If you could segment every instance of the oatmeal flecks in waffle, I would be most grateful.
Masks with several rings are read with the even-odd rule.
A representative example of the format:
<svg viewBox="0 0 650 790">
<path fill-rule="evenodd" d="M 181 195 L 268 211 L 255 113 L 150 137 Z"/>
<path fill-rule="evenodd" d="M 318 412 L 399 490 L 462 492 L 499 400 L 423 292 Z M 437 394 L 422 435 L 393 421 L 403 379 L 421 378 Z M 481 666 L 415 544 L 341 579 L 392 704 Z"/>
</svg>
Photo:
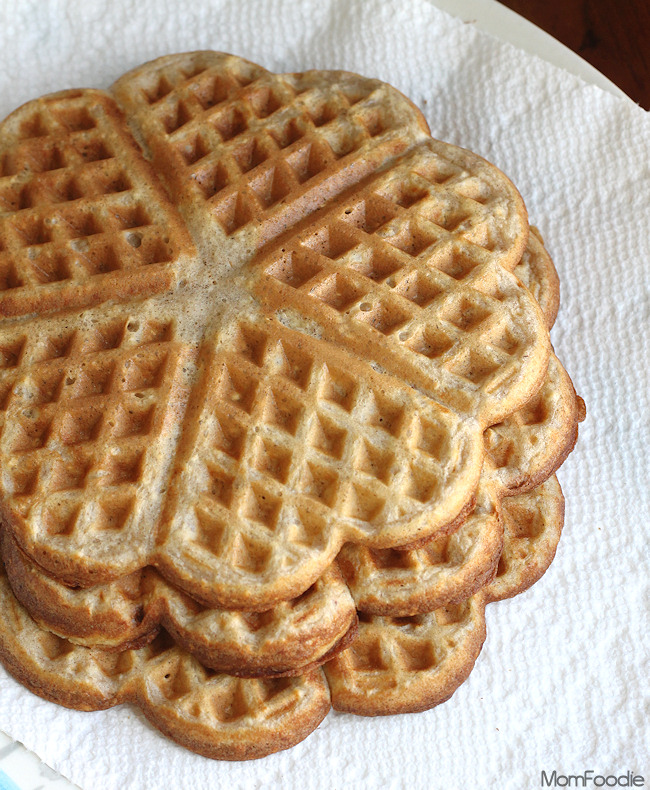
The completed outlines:
<svg viewBox="0 0 650 790">
<path fill-rule="evenodd" d="M 1 127 L 0 254 L 5 273 L 0 331 L 2 407 L 0 496 L 4 518 L 23 551 L 59 580 L 82 587 L 117 579 L 149 565 L 206 605 L 261 610 L 306 591 L 348 540 L 380 549 L 444 536 L 473 502 L 482 462 L 482 430 L 522 406 L 542 384 L 551 347 L 539 307 L 511 271 L 522 257 L 528 235 L 525 208 L 515 188 L 498 170 L 473 154 L 430 139 L 421 113 L 387 84 L 338 71 L 279 76 L 233 56 L 196 53 L 163 58 L 121 77 L 110 93 L 72 90 L 31 102 L 13 113 Z M 135 348 L 153 332 L 157 352 Z"/>
</svg>

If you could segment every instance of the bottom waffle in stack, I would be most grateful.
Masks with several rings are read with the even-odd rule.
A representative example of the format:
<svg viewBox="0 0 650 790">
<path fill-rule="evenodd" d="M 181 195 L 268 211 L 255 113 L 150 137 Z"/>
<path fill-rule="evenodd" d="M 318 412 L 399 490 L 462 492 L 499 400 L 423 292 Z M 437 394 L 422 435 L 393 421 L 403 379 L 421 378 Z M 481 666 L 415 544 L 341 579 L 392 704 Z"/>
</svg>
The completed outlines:
<svg viewBox="0 0 650 790">
<path fill-rule="evenodd" d="M 0 583 L 0 661 L 30 690 L 59 704 L 83 710 L 104 709 L 127 701 L 138 705 L 155 726 L 182 745 L 208 757 L 234 760 L 256 758 L 293 746 L 315 729 L 330 708 L 366 716 L 423 711 L 448 699 L 469 674 L 485 640 L 485 605 L 523 592 L 542 575 L 553 559 L 563 524 L 564 500 L 554 473 L 573 447 L 583 407 L 559 361 L 552 355 L 544 386 L 527 406 L 485 433 L 486 457 L 473 512 L 450 536 L 412 548 L 374 550 L 348 544 L 336 562 L 303 596 L 261 613 L 229 612 L 207 608 L 170 586 L 155 571 L 145 570 L 123 581 L 84 590 L 69 588 L 50 578 L 20 550 L 7 532 L 3 533 Z M 557 275 L 539 240 L 532 235 L 527 252 L 515 271 L 539 301 L 550 328 L 558 307 Z"/>
</svg>

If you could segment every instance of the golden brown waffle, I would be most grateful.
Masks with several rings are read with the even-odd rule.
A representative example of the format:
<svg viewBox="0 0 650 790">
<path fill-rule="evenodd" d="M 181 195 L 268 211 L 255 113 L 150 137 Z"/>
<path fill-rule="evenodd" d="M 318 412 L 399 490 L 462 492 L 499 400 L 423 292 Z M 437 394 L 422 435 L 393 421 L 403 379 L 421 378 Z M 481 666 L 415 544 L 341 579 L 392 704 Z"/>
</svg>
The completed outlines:
<svg viewBox="0 0 650 790">
<path fill-rule="evenodd" d="M 504 545 L 495 577 L 481 592 L 486 602 L 494 602 L 513 597 L 528 589 L 542 577 L 554 559 L 564 522 L 564 498 L 557 479 L 554 474 L 546 482 L 525 494 L 519 494 L 504 501 Z"/>
<path fill-rule="evenodd" d="M 495 168 L 469 152 L 429 139 L 422 117 L 407 99 L 387 85 L 340 72 L 277 76 L 232 56 L 201 53 L 164 58 L 123 77 L 112 90 L 128 120 L 128 131 L 111 96 L 97 91 L 68 91 L 29 103 L 12 114 L 0 128 L 1 191 L 6 209 L 0 216 L 0 262 L 6 273 L 0 329 L 2 412 L 0 499 L 3 519 L 24 552 L 62 582 L 89 587 L 155 565 L 170 582 L 211 606 L 262 610 L 302 593 L 321 575 L 346 540 L 381 548 L 446 534 L 473 499 L 482 464 L 481 430 L 523 405 L 541 385 L 551 348 L 540 310 L 511 271 L 521 257 L 528 236 L 525 208 L 513 185 Z"/>
<path fill-rule="evenodd" d="M 514 269 L 514 273 L 528 289 L 539 304 L 549 329 L 553 326 L 559 309 L 560 299 L 560 288 L 559 277 L 552 260 L 544 246 L 542 237 L 537 227 L 531 226 L 528 244 L 520 261 Z"/>
<path fill-rule="evenodd" d="M 570 383 L 550 351 L 549 336 L 558 297 L 552 264 L 528 226 L 522 199 L 505 176 L 475 155 L 431 139 L 419 110 L 386 84 L 339 71 L 277 76 L 231 55 L 195 53 L 159 59 L 119 79 L 111 92 L 69 91 L 31 102 L 0 126 L 0 514 L 6 526 L 2 549 L 18 591 L 44 623 L 87 628 L 81 638 L 94 643 L 103 624 L 114 652 L 76 645 L 37 626 L 14 597 L 1 571 L 0 658 L 19 679 L 44 697 L 89 710 L 133 700 L 161 730 L 197 752 L 229 760 L 260 756 L 296 743 L 317 725 L 329 706 L 327 685 L 320 670 L 288 679 L 238 679 L 206 669 L 186 648 L 208 664 L 243 674 L 291 670 L 323 660 L 341 647 L 355 615 L 349 592 L 330 566 L 339 550 L 398 557 L 403 564 L 430 550 L 416 568 L 374 562 L 374 575 L 391 593 L 377 597 L 371 575 L 354 589 L 404 617 L 363 616 L 358 640 L 326 665 L 335 707 L 366 715 L 424 709 L 448 697 L 470 671 L 484 637 L 484 606 L 532 584 L 552 559 L 562 522 L 562 495 L 554 477 L 541 484 L 570 450 L 581 410 Z M 124 624 L 134 647 L 150 639 L 162 621 L 180 644 L 173 645 L 163 632 L 147 645 L 121 651 Z M 400 593 L 388 578 L 410 577 Z M 446 608 L 410 616 L 443 600 Z M 521 282 L 536 287 L 541 309 Z M 407 589 L 419 578 L 426 595 Z M 357 573 L 367 559 L 348 561 Z"/>
<path fill-rule="evenodd" d="M 553 557 L 562 526 L 563 498 L 555 477 L 533 491 L 505 500 L 506 528 L 505 551 L 508 559 L 494 583 L 463 603 L 411 618 L 383 618 L 366 616 L 354 645 L 325 666 L 325 675 L 319 670 L 298 678 L 242 679 L 210 672 L 162 634 L 149 646 L 116 654 L 78 646 L 41 629 L 14 597 L 0 561 L 0 659 L 12 674 L 35 693 L 66 706 L 84 710 L 98 710 L 129 701 L 139 705 L 151 723 L 184 746 L 207 756 L 225 760 L 257 758 L 290 746 L 307 736 L 320 722 L 329 708 L 329 684 L 333 708 L 365 715 L 377 715 L 426 709 L 447 699 L 470 672 L 485 636 L 484 603 L 521 592 L 543 573 Z"/>
<path fill-rule="evenodd" d="M 150 526 L 158 518 L 161 504 L 160 489 L 166 485 L 173 453 L 176 415 L 187 399 L 189 349 L 178 340 L 173 316 L 146 302 L 127 307 L 115 306 L 0 328 L 0 344 L 4 349 L 5 368 L 0 372 L 4 394 L 0 441 L 2 468 L 2 517 L 36 559 L 47 558 L 50 571 L 68 578 L 69 554 L 89 557 L 87 575 L 101 577 L 101 569 L 118 561 L 138 567 L 146 563 L 153 539 Z"/>
<path fill-rule="evenodd" d="M 463 413 L 474 412 L 487 424 L 516 409 L 520 385 L 530 394 L 530 383 L 519 382 L 518 367 L 527 345 L 536 347 L 537 383 L 542 381 L 545 359 L 544 342 L 522 315 L 516 329 L 503 314 L 503 308 L 531 312 L 531 301 L 495 264 L 512 269 L 522 256 L 526 240 L 525 208 L 512 184 L 479 157 L 428 138 L 425 120 L 402 95 L 385 85 L 342 72 L 272 75 L 232 57 L 209 52 L 165 57 L 125 74 L 112 89 L 171 192 L 179 197 L 180 209 L 208 257 L 227 251 L 228 263 L 248 291 L 255 291 L 269 309 L 294 326 L 312 322 L 311 330 L 340 342 L 366 358 L 383 365 L 448 400 Z M 298 185 L 292 177 L 268 205 L 259 195 L 287 180 L 297 153 L 311 154 L 314 147 L 345 154 L 346 167 L 332 163 Z M 220 172 L 217 191 L 207 197 L 200 187 L 206 172 Z M 250 268 L 250 249 L 275 238 L 255 266 Z M 243 223 L 224 222 L 224 205 L 241 208 Z M 298 127 L 299 134 L 286 138 L 285 129 Z M 221 129 L 224 117 L 229 120 L 226 134 Z M 351 190 L 350 172 L 358 173 Z M 263 96 L 264 110 L 255 110 Z M 309 205 L 305 215 L 296 206 Z"/>
<path fill-rule="evenodd" d="M 100 710 L 125 702 L 137 704 L 150 721 L 164 733 L 189 749 L 217 759 L 239 760 L 255 758 L 290 747 L 304 738 L 318 725 L 329 709 L 329 695 L 321 671 L 294 678 L 242 679 L 206 670 L 198 661 L 182 650 L 164 633 L 146 647 L 115 653 L 80 647 L 39 628 L 13 596 L 0 562 L 0 658 L 7 669 L 34 693 L 65 706 L 81 710 Z"/>
<path fill-rule="evenodd" d="M 430 613 L 406 617 L 381 617 L 366 615 L 361 618 L 359 633 L 353 645 L 324 666 L 334 709 L 361 715 L 388 715 L 426 710 L 447 700 L 470 673 L 485 639 L 485 607 L 488 602 L 516 595 L 531 586 L 546 570 L 554 557 L 563 524 L 564 500 L 557 478 L 553 477 L 529 493 L 516 495 L 503 501 L 505 532 L 504 548 L 496 579 L 471 597 L 457 604 L 449 604 Z"/>
<path fill-rule="evenodd" d="M 267 612 L 257 613 L 207 609 L 169 585 L 152 569 L 146 569 L 116 582 L 84 590 L 67 588 L 44 574 L 17 546 L 6 532 L 1 538 L 7 576 L 18 599 L 40 626 L 77 644 L 118 652 L 150 643 L 162 625 L 173 637 L 177 644 L 200 660 L 205 667 L 242 677 L 289 675 L 303 674 L 307 666 L 321 664 L 346 646 L 355 635 L 357 619 L 355 606 L 348 590 L 335 566 L 329 568 L 317 582 L 298 599 L 281 603 Z"/>
<path fill-rule="evenodd" d="M 557 358 L 552 356 L 544 386 L 529 404 L 498 425 L 485 431 L 486 458 L 478 490 L 476 509 L 455 532 L 445 538 L 429 541 L 419 548 L 408 550 L 391 549 L 379 550 L 356 545 L 346 545 L 339 554 L 338 561 L 358 610 L 373 615 L 408 616 L 429 612 L 447 604 L 464 600 L 488 583 L 495 574 L 503 546 L 505 497 L 527 492 L 541 484 L 563 463 L 575 444 L 580 413 L 580 405 L 570 380 Z"/>
<path fill-rule="evenodd" d="M 5 534 L 4 553 L 8 577 L 19 600 L 42 627 L 82 645 L 118 650 L 147 643 L 162 623 L 178 642 L 207 666 L 241 676 L 299 673 L 304 666 L 325 660 L 344 646 L 355 618 L 353 599 L 336 575 L 329 571 L 297 601 L 280 604 L 273 610 L 260 614 L 208 610 L 172 588 L 153 570 L 138 572 L 117 582 L 87 589 L 70 589 L 44 574 Z M 503 544 L 501 497 L 536 486 L 561 464 L 574 442 L 577 425 L 576 398 L 570 380 L 557 359 L 552 357 L 544 386 L 524 410 L 484 433 L 490 463 L 482 475 L 476 510 L 451 537 L 427 542 L 420 550 L 370 550 L 347 545 L 338 556 L 359 609 L 368 613 L 399 616 L 410 615 L 462 600 L 490 581 L 495 572 Z M 539 293 L 545 288 L 546 268 L 536 265 L 537 254 L 528 256 L 529 280 Z"/>
<path fill-rule="evenodd" d="M 234 338 L 219 343 L 201 386 L 195 389 L 197 418 L 178 448 L 177 471 L 168 500 L 168 513 L 158 533 L 159 546 L 155 562 L 166 577 L 206 603 L 223 602 L 223 607 L 262 609 L 303 592 L 306 578 L 311 584 L 333 560 L 345 540 L 377 545 L 396 545 L 434 532 L 445 534 L 475 494 L 483 449 L 475 426 L 416 392 L 329 347 L 325 364 L 322 340 L 296 336 L 279 325 L 244 335 L 248 343 L 242 351 L 242 322 Z M 207 578 L 204 569 L 209 562 L 216 576 Z"/>
<path fill-rule="evenodd" d="M 112 93 L 126 112 L 132 126 L 169 190 L 173 193 L 193 233 L 212 246 L 228 235 L 231 242 L 245 237 L 258 246 L 301 220 L 414 144 L 428 137 L 428 127 L 421 113 L 408 99 L 386 84 L 350 73 L 313 71 L 300 74 L 276 75 L 236 56 L 206 51 L 167 56 L 130 71 L 113 86 Z"/>
<path fill-rule="evenodd" d="M 447 700 L 470 673 L 485 639 L 485 605 L 524 592 L 544 574 L 554 557 L 564 520 L 564 499 L 555 475 L 540 484 L 546 474 L 559 466 L 573 447 L 577 433 L 577 423 L 585 418 L 584 402 L 574 394 L 573 386 L 556 359 L 552 358 L 545 385 L 525 408 L 485 432 L 487 459 L 495 483 L 510 495 L 501 502 L 500 525 L 494 519 L 483 524 L 477 543 L 488 543 L 496 532 L 503 539 L 494 578 L 470 597 L 441 607 L 430 613 L 391 617 L 362 614 L 358 637 L 352 646 L 326 665 L 326 671 L 334 709 L 365 715 L 390 715 L 402 712 L 425 710 Z M 514 270 L 539 301 L 550 329 L 554 323 L 559 304 L 559 283 L 553 263 L 544 248 L 538 231 L 534 228 L 525 255 Z M 419 564 L 419 572 L 445 567 L 454 549 L 465 556 L 465 568 L 472 565 L 468 548 L 459 539 L 467 525 L 439 545 L 440 551 Z M 417 565 L 417 552 L 392 553 L 405 564 Z M 412 603 L 408 592 L 417 600 L 418 588 L 407 588 L 406 595 L 398 588 L 400 597 Z M 560 445 L 546 444 L 548 438 L 562 436 Z M 563 420 L 574 429 L 557 432 Z M 434 606 L 446 599 L 429 597 Z M 370 599 L 370 612 L 378 601 Z M 536 471 L 525 465 L 532 460 Z M 555 376 L 555 388 L 548 386 Z"/>
</svg>

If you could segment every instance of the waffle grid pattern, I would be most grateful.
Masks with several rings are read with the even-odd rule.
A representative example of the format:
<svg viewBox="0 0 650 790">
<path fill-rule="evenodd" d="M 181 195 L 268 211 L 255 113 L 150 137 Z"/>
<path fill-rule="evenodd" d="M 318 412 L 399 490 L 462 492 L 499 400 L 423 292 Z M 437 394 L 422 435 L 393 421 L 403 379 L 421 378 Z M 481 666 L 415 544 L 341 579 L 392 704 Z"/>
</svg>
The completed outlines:
<svg viewBox="0 0 650 790">
<path fill-rule="evenodd" d="M 477 499 L 480 504 L 459 528 L 449 536 L 428 541 L 424 546 L 406 551 L 397 549 L 375 549 L 353 544 L 346 545 L 339 554 L 338 561 L 358 610 L 364 614 L 382 616 L 414 616 L 469 597 L 488 582 L 495 572 L 503 545 L 503 528 L 500 499 L 484 472 L 478 491 Z"/>
<path fill-rule="evenodd" d="M 553 558 L 563 524 L 563 497 L 557 480 L 554 476 L 532 491 L 503 501 L 506 529 L 502 559 L 495 579 L 469 598 L 456 604 L 448 604 L 429 613 L 404 617 L 382 617 L 361 614 L 359 633 L 354 643 L 324 667 L 332 695 L 332 705 L 335 709 L 363 715 L 382 715 L 425 710 L 447 700 L 470 673 L 485 638 L 485 607 L 487 603 L 516 595 L 527 589 L 545 572 Z"/>
<path fill-rule="evenodd" d="M 450 535 L 429 541 L 422 547 L 405 551 L 393 548 L 379 549 L 349 543 L 342 550 L 338 559 L 359 611 L 377 615 L 398 615 L 422 613 L 473 594 L 494 575 L 503 547 L 503 511 L 512 504 L 506 497 L 529 491 L 548 478 L 563 461 L 574 442 L 577 423 L 576 397 L 567 374 L 556 357 L 552 356 L 544 385 L 532 400 L 502 423 L 487 430 L 484 434 L 486 457 L 477 493 L 476 509 L 457 530 Z"/>
<path fill-rule="evenodd" d="M 170 266 L 179 254 L 181 229 L 160 200 L 152 200 L 146 171 L 116 115 L 111 99 L 95 91 L 70 91 L 33 106 L 25 105 L 5 122 L 0 160 L 0 314 L 5 316 L 26 314 L 65 306 L 82 306 L 96 302 L 98 289 L 108 296 L 111 287 L 125 294 L 134 289 L 143 294 L 159 292 L 171 280 Z"/>
<path fill-rule="evenodd" d="M 204 755 L 234 759 L 260 756 L 295 743 L 316 727 L 330 706 L 367 716 L 426 709 L 448 698 L 469 673 L 485 639 L 485 603 L 519 593 L 538 579 L 553 558 L 563 520 L 563 497 L 555 477 L 540 485 L 571 449 L 580 408 L 570 381 L 552 355 L 546 385 L 533 400 L 551 350 L 540 310 L 513 273 L 517 266 L 539 291 L 546 323 L 552 324 L 558 296 L 546 255 L 535 237 L 523 259 L 527 225 L 523 203 L 508 180 L 476 156 L 429 139 L 421 113 L 388 85 L 341 72 L 278 76 L 232 56 L 196 53 L 150 63 L 119 79 L 111 92 L 69 91 L 29 103 L 4 121 L 0 157 L 0 492 L 6 529 L 0 564 L 0 657 L 20 679 L 39 693 L 74 707 L 94 709 L 132 700 L 167 734 Z M 13 598 L 1 563 L 15 565 L 11 552 L 23 558 L 34 598 L 49 598 L 33 616 L 47 628 L 47 606 L 86 632 L 88 649 L 43 630 Z M 113 652 L 92 648 L 106 635 L 93 619 L 104 613 L 114 631 Z M 219 673 L 250 675 L 301 672 L 299 677 L 249 680 Z M 356 605 L 361 611 L 358 639 L 349 647 Z M 303 674 L 301 668 L 325 661 L 325 671 Z M 477 509 L 457 528 L 474 496 Z"/>
<path fill-rule="evenodd" d="M 284 199 L 291 197 L 290 212 L 297 195 L 319 183 L 330 175 L 338 161 L 349 155 L 357 159 L 356 168 L 368 167 L 361 159 L 361 151 L 367 157 L 369 147 L 378 146 L 406 121 L 376 100 L 376 93 L 383 88 L 380 83 L 348 75 L 334 83 L 313 74 L 279 76 L 240 59 L 206 54 L 199 58 L 177 59 L 148 73 L 126 78 L 126 90 L 122 91 L 118 80 L 115 93 L 128 108 L 136 107 L 154 149 L 161 147 L 172 166 L 169 170 L 174 187 L 205 207 L 228 235 L 244 230 L 254 222 L 262 227 L 270 217 L 283 211 Z M 129 94 L 139 93 L 135 101 Z"/>
<path fill-rule="evenodd" d="M 1 482 L 4 498 L 9 500 L 28 526 L 27 542 L 51 543 L 96 544 L 97 532 L 113 533 L 113 539 L 103 538 L 114 552 L 118 543 L 128 542 L 130 536 L 141 535 L 144 503 L 136 496 L 139 483 L 155 484 L 159 453 L 170 408 L 176 404 L 175 385 L 184 354 L 174 339 L 174 322 L 114 311 L 115 315 L 88 327 L 80 321 L 51 319 L 26 329 L 0 331 L 2 410 L 0 414 L 0 452 L 5 459 Z"/>
<path fill-rule="evenodd" d="M 371 358 L 378 358 L 390 368 L 423 371 L 428 388 L 462 413 L 474 411 L 493 396 L 497 401 L 535 339 L 513 318 L 514 310 L 504 310 L 504 302 L 530 313 L 536 311 L 528 294 L 495 263 L 511 252 L 511 243 L 490 227 L 502 197 L 487 182 L 469 173 L 458 164 L 423 146 L 399 167 L 400 177 L 394 172 L 379 176 L 362 194 L 340 202 L 298 237 L 286 241 L 258 265 L 265 269 L 258 289 L 277 305 L 288 303 L 310 311 L 324 332 L 340 326 L 339 339 L 353 337 Z"/>
<path fill-rule="evenodd" d="M 164 549 L 170 555 L 220 568 L 211 595 L 224 595 L 229 587 L 249 596 L 271 595 L 288 571 L 307 573 L 306 584 L 313 582 L 332 559 L 345 537 L 381 544 L 391 540 L 391 529 L 398 531 L 418 517 L 436 518 L 436 506 L 448 486 L 455 486 L 457 469 L 480 444 L 477 431 L 472 432 L 452 413 L 394 381 L 391 391 L 386 393 L 383 380 L 369 370 L 359 377 L 345 367 L 346 358 L 330 353 L 324 364 L 319 342 L 298 337 L 278 324 L 266 331 L 239 321 L 232 331 L 225 332 L 206 368 L 206 380 L 211 382 L 211 392 L 202 400 L 201 431 L 188 451 L 195 465 L 185 467 L 178 502 L 195 501 L 193 525 L 188 529 L 188 519 L 173 521 Z M 182 503 L 174 512 L 187 512 Z M 223 579 L 224 592 L 217 593 Z M 470 480 L 467 495 L 474 489 Z"/>
<path fill-rule="evenodd" d="M 546 380 L 538 393 L 523 407 L 498 424 L 491 426 L 484 434 L 485 450 L 500 485 L 511 492 L 528 490 L 540 483 L 561 464 L 575 442 L 578 418 L 578 407 L 575 391 L 568 375 L 555 355 L 551 355 Z"/>
<path fill-rule="evenodd" d="M 425 710 L 446 700 L 469 674 L 482 646 L 485 636 L 484 606 L 479 595 L 456 605 L 448 605 L 429 614 L 404 618 L 366 617 L 361 619 L 360 632 L 353 646 L 325 666 L 325 672 L 332 695 L 332 708 L 363 715 L 377 715 Z"/>
<path fill-rule="evenodd" d="M 485 590 L 486 600 L 497 601 L 514 596 L 537 581 L 548 568 L 554 557 L 564 521 L 564 499 L 557 479 L 554 475 L 544 483 L 526 494 L 512 497 L 504 501 L 503 512 L 505 541 L 494 580 Z"/>
<path fill-rule="evenodd" d="M 442 607 L 429 614 L 401 617 L 379 617 L 361 616 L 362 637 L 339 661 L 349 663 L 350 672 L 364 674 L 378 672 L 385 674 L 417 673 L 438 667 L 458 645 L 458 637 L 477 614 L 473 601 L 469 600 L 461 603 Z"/>
</svg>

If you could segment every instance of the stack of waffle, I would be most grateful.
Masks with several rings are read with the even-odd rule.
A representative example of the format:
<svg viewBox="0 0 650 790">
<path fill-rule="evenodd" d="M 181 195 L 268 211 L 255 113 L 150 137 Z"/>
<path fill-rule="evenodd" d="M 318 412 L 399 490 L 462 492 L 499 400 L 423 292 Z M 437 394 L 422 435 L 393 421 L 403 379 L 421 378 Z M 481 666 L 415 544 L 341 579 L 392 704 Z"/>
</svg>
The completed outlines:
<svg viewBox="0 0 650 790">
<path fill-rule="evenodd" d="M 563 523 L 563 497 L 554 473 L 573 447 L 583 407 L 548 340 L 560 299 L 557 275 L 517 191 L 501 172 L 472 153 L 432 139 L 421 113 L 387 84 L 339 71 L 276 75 L 237 57 L 205 52 L 161 58 L 122 77 L 110 91 L 69 90 L 28 103 L 7 118 L 0 129 L 0 501 L 1 512 L 0 661 L 31 690 L 62 705 L 90 711 L 132 701 L 163 732 L 194 751 L 224 760 L 257 757 L 291 746 L 312 732 L 330 708 L 366 715 L 421 711 L 442 702 L 467 678 L 485 639 L 485 604 L 519 593 L 539 578 L 552 560 Z"/>
</svg>

